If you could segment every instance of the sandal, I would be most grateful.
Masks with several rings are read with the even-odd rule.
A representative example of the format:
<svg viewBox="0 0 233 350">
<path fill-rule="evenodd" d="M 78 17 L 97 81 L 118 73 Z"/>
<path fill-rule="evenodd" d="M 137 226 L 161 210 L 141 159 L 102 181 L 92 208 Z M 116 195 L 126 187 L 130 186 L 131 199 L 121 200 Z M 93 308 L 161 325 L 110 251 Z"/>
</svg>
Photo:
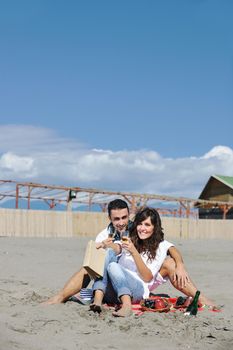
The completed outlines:
<svg viewBox="0 0 233 350">
<path fill-rule="evenodd" d="M 93 311 L 92 312 L 100 314 L 102 311 L 101 306 L 93 304 L 91 304 L 90 307 L 89 311 Z"/>
</svg>

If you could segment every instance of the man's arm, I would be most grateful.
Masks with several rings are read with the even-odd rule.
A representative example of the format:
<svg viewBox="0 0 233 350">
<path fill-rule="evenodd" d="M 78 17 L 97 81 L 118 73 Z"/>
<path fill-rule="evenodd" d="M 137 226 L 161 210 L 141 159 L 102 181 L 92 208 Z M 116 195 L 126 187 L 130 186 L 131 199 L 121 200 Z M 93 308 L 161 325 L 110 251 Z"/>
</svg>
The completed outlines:
<svg viewBox="0 0 233 350">
<path fill-rule="evenodd" d="M 106 228 L 98 234 L 95 240 L 97 249 L 102 248 L 106 249 L 107 248 L 112 248 L 115 252 L 117 255 L 121 253 L 121 244 L 119 243 L 114 243 L 112 238 L 108 237 L 109 232 L 108 228 Z"/>
<path fill-rule="evenodd" d="M 96 247 L 97 249 L 102 248 L 106 249 L 109 248 L 113 249 L 115 251 L 116 255 L 119 255 L 121 253 L 122 247 L 121 249 L 121 244 L 119 243 L 114 243 L 112 238 L 108 238 L 99 243 L 96 243 Z"/>
<path fill-rule="evenodd" d="M 176 266 L 173 277 L 173 281 L 178 283 L 178 287 L 181 288 L 185 287 L 188 282 L 189 284 L 190 280 L 188 274 L 186 271 L 183 260 L 182 256 L 175 246 L 173 246 L 169 248 L 168 251 L 171 257 L 174 259 Z"/>
</svg>

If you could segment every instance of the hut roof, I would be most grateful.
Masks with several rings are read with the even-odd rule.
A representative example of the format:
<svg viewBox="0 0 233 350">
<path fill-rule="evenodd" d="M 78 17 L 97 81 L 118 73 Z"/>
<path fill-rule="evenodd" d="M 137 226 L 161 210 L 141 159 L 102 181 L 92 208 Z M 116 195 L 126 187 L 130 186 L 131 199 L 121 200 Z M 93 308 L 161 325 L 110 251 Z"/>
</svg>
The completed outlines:
<svg viewBox="0 0 233 350">
<path fill-rule="evenodd" d="M 233 177 L 227 176 L 217 175 L 213 175 L 213 177 L 225 184 L 227 186 L 231 188 L 232 190 L 233 188 Z"/>
<path fill-rule="evenodd" d="M 206 199 L 205 196 L 207 192 L 210 188 L 212 186 L 213 182 L 214 179 L 218 181 L 231 189 L 233 189 L 233 177 L 220 175 L 212 175 L 209 179 L 207 183 L 201 193 L 199 197 L 199 199 Z"/>
</svg>

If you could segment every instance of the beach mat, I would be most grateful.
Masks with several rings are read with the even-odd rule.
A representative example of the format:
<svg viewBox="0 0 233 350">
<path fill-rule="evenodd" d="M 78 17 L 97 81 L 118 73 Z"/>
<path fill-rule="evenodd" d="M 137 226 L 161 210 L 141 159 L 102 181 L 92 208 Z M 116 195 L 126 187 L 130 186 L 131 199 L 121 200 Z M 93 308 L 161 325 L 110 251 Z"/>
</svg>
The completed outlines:
<svg viewBox="0 0 233 350">
<path fill-rule="evenodd" d="M 159 294 L 155 295 L 152 295 L 148 298 L 151 299 L 156 299 L 161 298 L 171 306 L 162 310 L 146 309 L 142 307 L 140 303 L 138 304 L 133 304 L 132 307 L 134 314 L 139 315 L 140 315 L 146 312 L 157 312 L 161 313 L 178 312 L 182 312 L 184 313 L 186 309 L 181 306 L 177 308 L 176 305 L 178 297 L 173 297 L 173 298 L 166 295 L 164 298 L 164 294 Z M 213 312 L 220 312 L 222 311 L 218 308 L 210 308 L 209 306 L 205 305 L 200 305 L 202 306 L 198 307 L 198 312 L 202 311 L 207 309 L 208 311 Z"/>
<path fill-rule="evenodd" d="M 176 306 L 177 300 L 180 297 L 171 297 L 167 294 L 155 294 L 151 293 L 149 299 L 155 299 L 162 298 L 165 302 L 169 304 L 169 307 L 163 310 L 145 309 L 147 310 L 144 309 L 140 303 L 133 303 L 132 306 L 133 313 L 138 316 L 142 315 L 146 312 L 157 312 L 161 313 L 176 312 L 182 312 L 184 313 L 186 308 L 181 307 L 177 308 Z M 82 289 L 81 293 L 77 293 L 68 300 L 71 301 L 76 302 L 83 305 L 90 305 L 92 301 L 92 290 L 90 289 Z M 213 312 L 221 312 L 221 310 L 217 308 L 210 308 L 205 305 L 203 305 L 198 308 L 198 312 L 202 311 L 207 309 L 208 311 Z M 114 310 L 116 306 L 108 304 L 104 304 L 103 307 L 109 309 Z"/>
<path fill-rule="evenodd" d="M 176 304 L 178 297 L 174 297 L 172 298 L 168 296 L 164 297 L 164 294 L 158 294 L 156 295 L 152 295 L 148 298 L 151 299 L 156 299 L 161 298 L 165 301 L 170 305 L 170 307 L 163 310 L 145 309 L 147 310 L 144 309 L 140 303 L 133 303 L 132 306 L 133 313 L 137 316 L 143 315 L 143 314 L 148 312 L 159 313 L 181 312 L 184 313 L 187 309 L 182 307 L 176 308 Z M 220 308 L 215 308 L 213 309 L 205 305 L 201 305 L 203 306 L 198 307 L 198 312 L 205 311 L 203 310 L 207 310 L 210 312 L 221 312 Z M 104 306 L 109 309 L 113 309 L 113 305 L 109 305 L 105 304 Z"/>
</svg>

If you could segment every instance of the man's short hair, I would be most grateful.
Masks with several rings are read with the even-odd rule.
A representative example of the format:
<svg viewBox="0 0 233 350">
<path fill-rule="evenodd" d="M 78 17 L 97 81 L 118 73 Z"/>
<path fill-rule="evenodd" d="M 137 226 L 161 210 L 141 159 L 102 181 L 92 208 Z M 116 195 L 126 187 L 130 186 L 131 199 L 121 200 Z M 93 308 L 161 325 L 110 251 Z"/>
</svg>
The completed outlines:
<svg viewBox="0 0 233 350">
<path fill-rule="evenodd" d="M 128 211 L 129 213 L 129 208 L 127 202 L 121 199 L 116 199 L 114 200 L 110 202 L 109 201 L 108 208 L 108 214 L 110 217 L 111 211 L 111 210 L 120 209 L 125 209 L 125 207 Z"/>
</svg>

